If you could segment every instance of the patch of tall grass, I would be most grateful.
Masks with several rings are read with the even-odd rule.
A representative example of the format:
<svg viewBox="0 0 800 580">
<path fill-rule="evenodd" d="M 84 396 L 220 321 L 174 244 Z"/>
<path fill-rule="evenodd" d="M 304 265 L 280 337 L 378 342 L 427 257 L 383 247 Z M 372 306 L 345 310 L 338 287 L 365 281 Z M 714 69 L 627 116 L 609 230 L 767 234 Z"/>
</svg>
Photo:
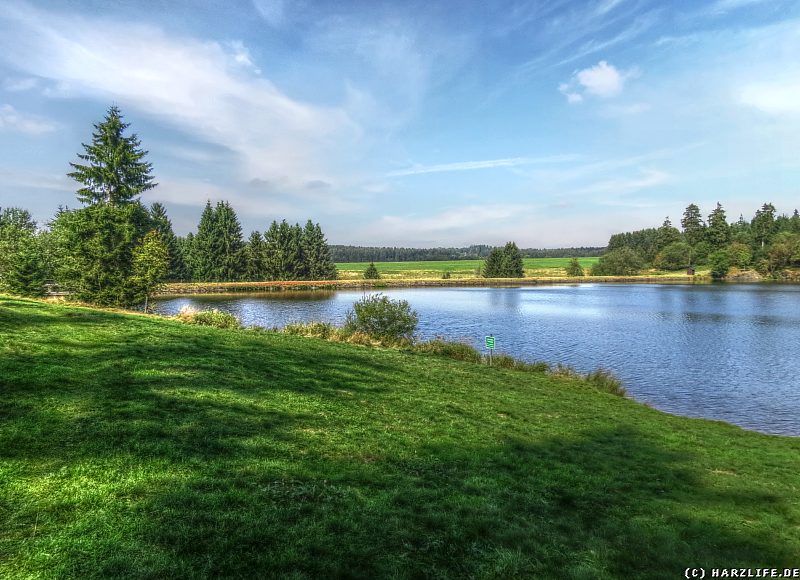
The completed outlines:
<svg viewBox="0 0 800 580">
<path fill-rule="evenodd" d="M 241 323 L 237 317 L 232 314 L 216 309 L 199 311 L 192 307 L 183 307 L 175 317 L 179 320 L 191 324 L 226 329 L 237 329 L 241 328 Z"/>
</svg>

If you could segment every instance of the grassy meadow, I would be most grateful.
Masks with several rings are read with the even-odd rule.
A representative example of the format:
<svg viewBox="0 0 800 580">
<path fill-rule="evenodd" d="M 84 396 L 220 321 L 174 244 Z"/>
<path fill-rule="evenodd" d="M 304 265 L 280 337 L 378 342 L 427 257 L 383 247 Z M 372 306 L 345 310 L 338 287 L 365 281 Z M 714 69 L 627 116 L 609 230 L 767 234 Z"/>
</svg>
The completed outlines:
<svg viewBox="0 0 800 580">
<path fill-rule="evenodd" d="M 748 432 L 726 424 L 667 415 L 633 401 L 593 390 L 582 380 L 495 368 L 430 356 L 253 330 L 221 330 L 152 317 L 0 297 L 0 578 L 179 578 L 257 577 L 306 578 L 679 578 L 686 567 L 797 567 L 800 546 L 800 440 Z"/>
<path fill-rule="evenodd" d="M 478 260 L 417 261 L 413 262 L 375 262 L 375 265 L 382 277 L 393 279 L 408 279 L 441 278 L 447 271 L 452 278 L 475 278 L 485 260 Z M 523 258 L 525 277 L 561 277 L 566 276 L 565 269 L 571 258 Z M 336 263 L 340 278 L 345 280 L 363 278 L 363 274 L 369 264 L 368 262 L 356 262 L 352 263 Z M 586 270 L 598 261 L 599 257 L 580 257 L 579 262 Z"/>
</svg>

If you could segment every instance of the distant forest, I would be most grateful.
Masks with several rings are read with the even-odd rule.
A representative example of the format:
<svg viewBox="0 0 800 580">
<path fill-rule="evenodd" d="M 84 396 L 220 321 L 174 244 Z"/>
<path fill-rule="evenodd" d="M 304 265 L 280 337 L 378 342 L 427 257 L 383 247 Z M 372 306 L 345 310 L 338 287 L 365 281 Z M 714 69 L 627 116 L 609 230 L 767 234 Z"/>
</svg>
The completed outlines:
<svg viewBox="0 0 800 580">
<path fill-rule="evenodd" d="M 483 259 L 487 257 L 494 246 L 486 245 L 475 245 L 459 248 L 419 248 L 330 245 L 332 260 L 337 263 L 360 262 L 400 262 L 423 261 L 441 261 L 465 259 Z M 573 247 L 569 248 L 541 249 L 520 249 L 522 257 L 535 258 L 591 257 L 600 256 L 606 251 L 606 247 Z"/>
</svg>

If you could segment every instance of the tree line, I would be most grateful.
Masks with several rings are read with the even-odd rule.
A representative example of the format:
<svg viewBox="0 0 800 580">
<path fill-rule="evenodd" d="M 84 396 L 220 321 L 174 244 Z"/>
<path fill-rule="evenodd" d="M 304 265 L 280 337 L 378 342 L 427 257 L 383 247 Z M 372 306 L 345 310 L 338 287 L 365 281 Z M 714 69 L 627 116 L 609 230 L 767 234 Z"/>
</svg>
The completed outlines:
<svg viewBox="0 0 800 580">
<path fill-rule="evenodd" d="M 778 215 L 773 204 L 765 202 L 748 221 L 741 214 L 736 222 L 728 223 L 723 205 L 718 202 L 705 221 L 697 204 L 686 206 L 678 230 L 667 216 L 660 227 L 614 234 L 609 238 L 608 251 L 592 269 L 593 275 L 632 275 L 647 267 L 668 270 L 679 270 L 696 266 L 708 266 L 714 278 L 723 279 L 733 267 L 743 270 L 752 269 L 765 276 L 780 277 L 786 268 L 800 266 L 800 216 L 797 209 L 790 215 Z"/>
<path fill-rule="evenodd" d="M 348 262 L 399 262 L 422 261 L 442 261 L 466 259 L 483 259 L 489 256 L 494 247 L 490 245 L 475 245 L 459 248 L 423 248 L 383 247 L 340 245 L 330 245 L 333 261 L 337 263 Z M 558 258 L 576 256 L 600 256 L 606 251 L 606 247 L 579 247 L 576 248 L 536 249 L 532 248 L 519 250 L 523 258 Z"/>
<path fill-rule="evenodd" d="M 91 142 L 85 145 L 68 175 L 80 184 L 76 197 L 84 205 L 77 209 L 59 208 L 54 218 L 40 229 L 27 210 L 20 208 L 0 208 L 0 286 L 22 295 L 44 295 L 48 279 L 78 299 L 104 305 L 129 306 L 145 302 L 163 281 L 311 280 L 336 279 L 336 271 L 327 242 L 320 226 L 308 220 L 305 226 L 274 221 L 264 233 L 253 231 L 247 241 L 243 239 L 241 225 L 235 212 L 228 202 L 206 203 L 196 231 L 184 237 L 176 236 L 164 206 L 158 202 L 147 208 L 138 197 L 156 186 L 151 166 L 136 134 L 125 135 L 128 126 L 117 107 L 111 107 L 102 121 L 94 125 Z"/>
</svg>

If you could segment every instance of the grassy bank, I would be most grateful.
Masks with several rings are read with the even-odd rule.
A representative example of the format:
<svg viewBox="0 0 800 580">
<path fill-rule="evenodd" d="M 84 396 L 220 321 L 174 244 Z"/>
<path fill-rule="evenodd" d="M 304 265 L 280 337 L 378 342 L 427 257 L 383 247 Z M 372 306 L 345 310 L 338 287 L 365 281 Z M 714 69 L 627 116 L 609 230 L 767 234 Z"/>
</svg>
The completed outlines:
<svg viewBox="0 0 800 580">
<path fill-rule="evenodd" d="M 726 424 L 669 416 L 629 400 L 594 391 L 580 381 L 432 357 L 277 334 L 198 327 L 150 317 L 0 297 L 0 577 L 411 577 L 677 578 L 688 567 L 797 567 L 800 548 L 800 440 L 750 433 Z"/>
</svg>

